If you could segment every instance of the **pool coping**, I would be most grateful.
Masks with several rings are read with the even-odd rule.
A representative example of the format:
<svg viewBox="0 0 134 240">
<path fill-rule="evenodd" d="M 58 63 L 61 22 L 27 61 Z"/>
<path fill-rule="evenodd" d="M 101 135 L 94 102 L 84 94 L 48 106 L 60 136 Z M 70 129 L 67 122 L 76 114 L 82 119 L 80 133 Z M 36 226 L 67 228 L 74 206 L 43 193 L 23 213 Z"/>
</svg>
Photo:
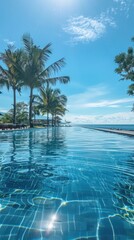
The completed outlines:
<svg viewBox="0 0 134 240">
<path fill-rule="evenodd" d="M 118 134 L 130 136 L 134 136 L 134 131 L 128 130 L 116 129 L 112 129 L 102 128 L 104 129 L 100 128 L 92 128 L 95 130 L 101 131 L 105 132 Z"/>
</svg>

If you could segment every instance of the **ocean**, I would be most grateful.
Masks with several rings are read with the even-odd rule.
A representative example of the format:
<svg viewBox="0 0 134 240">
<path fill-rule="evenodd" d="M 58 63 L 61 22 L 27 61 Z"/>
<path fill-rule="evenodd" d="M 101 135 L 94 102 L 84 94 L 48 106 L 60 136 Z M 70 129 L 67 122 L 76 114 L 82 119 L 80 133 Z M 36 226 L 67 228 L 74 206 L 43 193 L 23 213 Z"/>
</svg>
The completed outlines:
<svg viewBox="0 0 134 240">
<path fill-rule="evenodd" d="M 82 124 L 78 125 L 81 126 L 91 128 L 104 128 L 115 129 L 130 130 L 134 130 L 134 124 Z"/>
</svg>

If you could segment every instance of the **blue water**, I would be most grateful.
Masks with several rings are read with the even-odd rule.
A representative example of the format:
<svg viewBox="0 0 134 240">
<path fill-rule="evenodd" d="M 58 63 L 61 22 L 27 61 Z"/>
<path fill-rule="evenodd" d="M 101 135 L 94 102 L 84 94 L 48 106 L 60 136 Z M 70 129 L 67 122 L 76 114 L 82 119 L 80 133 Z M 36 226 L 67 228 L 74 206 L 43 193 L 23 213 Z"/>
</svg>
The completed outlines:
<svg viewBox="0 0 134 240">
<path fill-rule="evenodd" d="M 134 138 L 109 133 L 109 134 L 91 129 L 80 127 L 69 127 L 71 128 L 40 129 L 26 130 L 14 132 L 8 132 L 0 133 L 0 240 L 70 240 L 74 239 L 89 240 L 134 240 Z"/>
<path fill-rule="evenodd" d="M 82 124 L 84 125 L 79 125 L 81 126 L 91 128 L 104 128 L 115 129 L 130 130 L 134 130 L 134 124 Z"/>
</svg>

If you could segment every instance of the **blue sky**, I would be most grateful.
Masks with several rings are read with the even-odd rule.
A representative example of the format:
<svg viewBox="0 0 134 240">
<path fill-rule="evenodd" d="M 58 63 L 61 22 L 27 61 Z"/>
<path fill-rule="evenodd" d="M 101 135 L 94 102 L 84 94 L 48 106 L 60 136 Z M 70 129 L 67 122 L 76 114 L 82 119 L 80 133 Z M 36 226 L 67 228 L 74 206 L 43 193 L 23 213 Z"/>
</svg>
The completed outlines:
<svg viewBox="0 0 134 240">
<path fill-rule="evenodd" d="M 134 113 L 131 112 L 133 102 L 133 98 L 127 95 L 127 88 L 130 82 L 123 81 L 119 81 L 120 77 L 113 71 L 116 67 L 114 60 L 115 56 L 121 52 L 126 51 L 128 47 L 132 45 L 131 39 L 134 34 L 133 28 L 134 24 L 134 4 L 133 0 L 26 0 L 0 0 L 1 3 L 0 12 L 1 19 L 0 24 L 0 53 L 4 50 L 9 42 L 18 47 L 22 46 L 22 35 L 25 33 L 30 33 L 35 43 L 43 47 L 50 41 L 52 44 L 53 55 L 51 58 L 51 62 L 55 61 L 64 56 L 67 63 L 65 67 L 59 75 L 69 75 L 72 81 L 67 85 L 60 85 L 61 90 L 68 98 L 68 108 L 69 112 L 66 115 L 65 119 L 73 122 L 82 123 L 134 123 Z M 4 88 L 0 97 L 0 111 L 7 111 L 12 106 L 12 91 L 9 92 Z M 29 90 L 25 88 L 21 95 L 16 99 L 19 101 L 24 101 L 28 102 Z"/>
</svg>

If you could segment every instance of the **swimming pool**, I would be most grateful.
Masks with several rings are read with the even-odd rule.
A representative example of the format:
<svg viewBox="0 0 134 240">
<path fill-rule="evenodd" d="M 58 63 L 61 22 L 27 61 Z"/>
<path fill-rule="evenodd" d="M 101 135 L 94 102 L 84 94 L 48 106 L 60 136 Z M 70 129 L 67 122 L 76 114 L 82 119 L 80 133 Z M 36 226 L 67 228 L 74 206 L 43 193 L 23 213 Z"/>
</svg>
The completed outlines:
<svg viewBox="0 0 134 240">
<path fill-rule="evenodd" d="M 79 127 L 72 127 L 68 128 L 38 129 L 11 132 L 0 132 L 0 240 L 66 240 L 78 239 L 103 240 L 130 240 L 134 239 L 134 138 L 130 137 L 96 131 L 95 130 Z"/>
</svg>

